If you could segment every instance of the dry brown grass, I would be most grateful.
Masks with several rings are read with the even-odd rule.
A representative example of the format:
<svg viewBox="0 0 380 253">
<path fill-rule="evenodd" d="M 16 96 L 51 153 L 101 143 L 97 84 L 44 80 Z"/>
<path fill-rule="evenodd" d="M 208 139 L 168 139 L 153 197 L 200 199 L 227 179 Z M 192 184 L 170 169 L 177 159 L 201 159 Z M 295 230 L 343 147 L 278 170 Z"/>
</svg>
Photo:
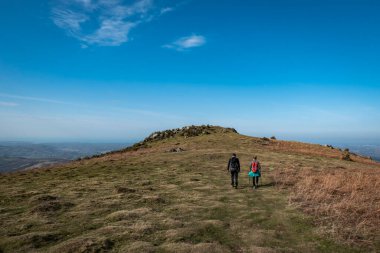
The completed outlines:
<svg viewBox="0 0 380 253">
<path fill-rule="evenodd" d="M 292 152 L 320 156 L 331 158 L 337 158 L 341 159 L 345 152 L 335 148 L 332 149 L 326 146 L 319 145 L 313 144 L 290 141 L 270 140 L 267 144 L 268 149 L 279 151 Z M 355 154 L 350 153 L 346 151 L 352 161 L 358 162 L 366 164 L 371 164 L 375 165 L 379 163 L 366 157 Z"/>
<path fill-rule="evenodd" d="M 380 170 L 376 169 L 349 169 L 339 168 L 326 171 L 307 169 L 300 170 L 288 167 L 275 172 L 275 179 L 277 184 L 284 187 L 291 187 L 292 191 L 290 201 L 301 208 L 305 212 L 314 216 L 316 224 L 321 226 L 323 232 L 326 232 L 338 239 L 353 244 L 366 244 L 370 245 L 380 240 Z"/>
</svg>

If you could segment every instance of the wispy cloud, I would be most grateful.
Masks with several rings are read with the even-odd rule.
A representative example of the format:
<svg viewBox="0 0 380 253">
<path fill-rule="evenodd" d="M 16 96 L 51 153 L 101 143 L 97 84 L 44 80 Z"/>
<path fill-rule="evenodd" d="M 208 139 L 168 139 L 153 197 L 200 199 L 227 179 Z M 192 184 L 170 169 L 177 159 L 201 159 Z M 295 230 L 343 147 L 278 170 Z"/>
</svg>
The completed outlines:
<svg viewBox="0 0 380 253">
<path fill-rule="evenodd" d="M 172 10 L 173 9 L 169 7 L 158 9 L 154 5 L 153 0 L 136 0 L 131 4 L 126 4 L 121 0 L 61 0 L 52 10 L 52 19 L 55 24 L 66 31 L 68 35 L 73 37 L 82 42 L 82 48 L 86 48 L 90 45 L 109 46 L 118 46 L 128 41 L 131 30 L 142 23 L 151 21 L 152 19 Z"/>
<path fill-rule="evenodd" d="M 0 93 L 0 97 L 12 98 L 13 99 L 27 100 L 31 101 L 44 102 L 56 104 L 74 105 L 74 104 L 62 101 L 50 99 L 48 98 L 33 97 L 27 96 L 23 96 L 11 94 L 4 93 Z"/>
<path fill-rule="evenodd" d="M 105 106 L 95 106 L 84 104 L 75 103 L 64 101 L 47 98 L 16 95 L 14 94 L 0 93 L 0 97 L 10 98 L 18 100 L 34 101 L 37 102 L 62 105 L 70 106 L 76 108 L 83 108 L 93 110 L 97 112 L 101 110 L 117 111 L 120 112 L 137 115 L 150 116 L 161 118 L 182 119 L 182 117 L 164 113 L 147 110 L 140 109 L 134 108 L 119 107 Z M 4 102 L 0 101 L 0 106 L 7 106 L 9 107 L 14 106 L 18 106 L 19 104 L 11 102 Z"/>
<path fill-rule="evenodd" d="M 14 107 L 19 105 L 18 104 L 13 102 L 8 102 L 0 101 L 0 106 L 10 107 Z"/>
<path fill-rule="evenodd" d="M 89 16 L 82 13 L 77 12 L 67 9 L 54 8 L 53 13 L 54 18 L 53 20 L 56 25 L 66 30 L 70 35 L 75 36 L 80 32 L 81 28 L 81 24 L 89 20 Z"/>
<path fill-rule="evenodd" d="M 182 37 L 173 42 L 169 44 L 164 45 L 163 47 L 176 50 L 179 51 L 184 51 L 184 50 L 196 47 L 200 47 L 204 45 L 206 43 L 206 39 L 204 36 L 198 35 L 190 35 L 192 36 L 188 36 Z"/>
<path fill-rule="evenodd" d="M 165 8 L 161 8 L 160 13 L 161 15 L 166 13 L 174 11 L 174 8 L 170 7 L 163 7 Z"/>
</svg>

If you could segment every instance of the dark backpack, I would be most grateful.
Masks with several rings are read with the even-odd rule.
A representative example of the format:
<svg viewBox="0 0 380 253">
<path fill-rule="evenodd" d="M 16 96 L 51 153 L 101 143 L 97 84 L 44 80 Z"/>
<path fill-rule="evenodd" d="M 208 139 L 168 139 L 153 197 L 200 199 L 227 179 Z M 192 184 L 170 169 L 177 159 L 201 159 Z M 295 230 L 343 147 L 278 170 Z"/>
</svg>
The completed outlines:
<svg viewBox="0 0 380 253">
<path fill-rule="evenodd" d="M 230 166 L 229 168 L 230 172 L 234 172 L 238 170 L 238 161 L 236 157 L 232 157 L 230 162 Z"/>
</svg>

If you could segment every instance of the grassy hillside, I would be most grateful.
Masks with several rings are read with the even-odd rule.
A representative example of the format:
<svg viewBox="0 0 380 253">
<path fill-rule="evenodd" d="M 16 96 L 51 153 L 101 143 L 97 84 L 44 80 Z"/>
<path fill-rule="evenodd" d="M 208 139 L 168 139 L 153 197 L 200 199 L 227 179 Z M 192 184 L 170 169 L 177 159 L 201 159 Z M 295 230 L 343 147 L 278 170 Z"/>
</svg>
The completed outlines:
<svg viewBox="0 0 380 253">
<path fill-rule="evenodd" d="M 156 135 L 132 148 L 95 158 L 78 161 L 59 167 L 0 175 L 0 248 L 2 252 L 375 252 L 380 250 L 379 235 L 379 165 L 368 159 L 351 155 L 354 162 L 340 160 L 341 152 L 323 146 L 255 138 L 244 136 L 222 128 L 212 127 L 195 134 L 174 133 L 161 137 Z M 262 163 L 263 171 L 262 186 L 255 190 L 249 187 L 247 173 L 249 163 L 253 155 L 257 155 Z M 238 189 L 231 188 L 226 163 L 232 152 L 237 152 L 243 168 Z M 366 201 L 358 205 L 357 201 Z M 356 187 L 347 188 L 348 184 Z M 338 228 L 345 227 L 348 231 Z"/>
</svg>

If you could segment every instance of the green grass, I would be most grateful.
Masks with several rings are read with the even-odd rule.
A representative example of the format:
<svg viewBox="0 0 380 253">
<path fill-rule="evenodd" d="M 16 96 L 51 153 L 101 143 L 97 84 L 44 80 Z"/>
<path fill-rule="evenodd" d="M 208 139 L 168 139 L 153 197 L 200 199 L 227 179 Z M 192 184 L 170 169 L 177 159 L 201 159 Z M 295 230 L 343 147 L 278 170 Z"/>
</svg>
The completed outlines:
<svg viewBox="0 0 380 253">
<path fill-rule="evenodd" d="M 289 205 L 287 192 L 274 187 L 270 171 L 293 165 L 308 167 L 318 164 L 322 166 L 337 166 L 345 163 L 331 158 L 321 158 L 314 156 L 276 152 L 257 145 L 248 137 L 232 134 L 214 134 L 189 138 L 173 138 L 160 143 L 152 143 L 146 154 L 126 153 L 100 158 L 80 161 L 56 168 L 0 175 L 0 249 L 5 252 L 192 252 L 361 252 L 356 248 L 347 246 L 330 239 L 313 226 L 312 219 Z M 253 155 L 258 155 L 263 165 L 263 187 L 252 191 L 245 175 L 249 162 Z M 238 152 L 244 172 L 240 173 L 240 182 L 239 189 L 232 189 L 229 182 L 230 177 L 226 171 L 226 163 L 231 152 Z M 184 148 L 186 152 L 174 153 L 165 152 L 176 145 Z"/>
</svg>

